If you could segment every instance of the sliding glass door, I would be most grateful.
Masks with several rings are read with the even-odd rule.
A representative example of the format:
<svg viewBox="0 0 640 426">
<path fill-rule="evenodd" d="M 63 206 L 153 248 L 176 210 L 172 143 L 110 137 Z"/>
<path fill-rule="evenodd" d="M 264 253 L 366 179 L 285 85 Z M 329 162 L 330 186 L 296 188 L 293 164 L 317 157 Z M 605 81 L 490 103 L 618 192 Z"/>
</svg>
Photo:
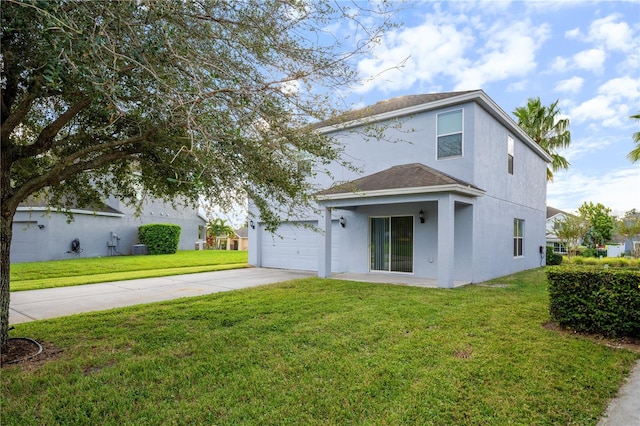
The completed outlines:
<svg viewBox="0 0 640 426">
<path fill-rule="evenodd" d="M 402 272 L 413 273 L 413 216 L 397 216 L 395 217 L 370 217 L 370 270 L 375 271 Z"/>
</svg>

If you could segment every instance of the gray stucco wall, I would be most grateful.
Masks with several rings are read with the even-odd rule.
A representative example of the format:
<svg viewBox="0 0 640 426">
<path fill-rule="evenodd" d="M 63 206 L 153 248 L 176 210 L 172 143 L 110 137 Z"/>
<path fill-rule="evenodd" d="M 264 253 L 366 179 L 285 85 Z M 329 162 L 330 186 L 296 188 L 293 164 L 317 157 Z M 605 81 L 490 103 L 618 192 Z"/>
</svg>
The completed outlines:
<svg viewBox="0 0 640 426">
<path fill-rule="evenodd" d="M 48 213 L 40 209 L 31 210 L 19 209 L 14 218 L 11 262 L 58 260 L 80 257 L 101 257 L 116 254 L 132 254 L 132 245 L 138 243 L 137 231 L 140 225 L 152 223 L 172 223 L 181 227 L 179 250 L 193 250 L 198 239 L 198 226 L 205 226 L 205 221 L 201 219 L 193 208 L 175 209 L 163 203 L 146 203 L 140 217 L 133 217 L 133 210 L 120 205 L 119 211 L 126 210 L 125 214 L 120 215 L 114 214 L 94 213 L 85 211 L 75 212 L 73 221 L 69 224 L 65 215 L 55 212 Z M 71 240 L 79 238 L 82 251 L 78 254 L 71 252 Z M 107 242 L 117 244 L 113 249 L 109 249 Z"/>
</svg>

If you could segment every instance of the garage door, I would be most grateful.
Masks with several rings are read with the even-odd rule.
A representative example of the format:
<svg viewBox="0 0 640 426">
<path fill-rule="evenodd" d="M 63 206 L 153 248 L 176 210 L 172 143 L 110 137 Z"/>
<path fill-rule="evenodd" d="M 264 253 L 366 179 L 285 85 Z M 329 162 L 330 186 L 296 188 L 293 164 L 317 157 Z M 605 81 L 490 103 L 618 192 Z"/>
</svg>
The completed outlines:
<svg viewBox="0 0 640 426">
<path fill-rule="evenodd" d="M 13 222 L 13 231 L 10 255 L 10 261 L 13 263 L 38 261 L 38 255 L 37 245 L 38 241 L 38 233 L 39 229 L 36 222 Z"/>
<path fill-rule="evenodd" d="M 303 225 L 312 225 L 317 226 L 317 222 L 304 222 L 290 223 L 282 223 L 274 235 L 261 229 L 261 260 L 262 266 L 267 267 L 316 271 L 318 267 L 318 258 L 321 239 L 321 234 Z M 332 225 L 332 270 L 336 271 L 340 270 L 339 260 L 340 234 L 337 230 L 338 225 L 336 221 Z"/>
</svg>

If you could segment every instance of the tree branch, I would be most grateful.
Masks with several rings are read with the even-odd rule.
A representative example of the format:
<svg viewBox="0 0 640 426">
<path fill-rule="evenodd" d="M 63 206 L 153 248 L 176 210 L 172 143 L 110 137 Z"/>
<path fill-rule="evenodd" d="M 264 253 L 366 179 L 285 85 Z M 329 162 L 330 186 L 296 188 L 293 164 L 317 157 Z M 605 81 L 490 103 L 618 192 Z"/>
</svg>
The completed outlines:
<svg viewBox="0 0 640 426">
<path fill-rule="evenodd" d="M 55 137 L 61 129 L 73 119 L 78 113 L 91 104 L 91 101 L 89 97 L 85 97 L 73 105 L 62 114 L 54 121 L 43 129 L 34 143 L 30 145 L 20 146 L 16 146 L 13 158 L 14 161 L 22 158 L 35 156 L 49 150 L 53 144 Z"/>
</svg>

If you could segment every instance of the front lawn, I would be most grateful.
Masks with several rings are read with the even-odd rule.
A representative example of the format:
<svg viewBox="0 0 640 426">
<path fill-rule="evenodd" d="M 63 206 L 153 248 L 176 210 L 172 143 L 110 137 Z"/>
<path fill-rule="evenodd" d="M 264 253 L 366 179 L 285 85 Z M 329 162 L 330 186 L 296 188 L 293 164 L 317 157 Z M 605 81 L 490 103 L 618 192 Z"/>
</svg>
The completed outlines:
<svg viewBox="0 0 640 426">
<path fill-rule="evenodd" d="M 312 278 L 238 291 L 16 325 L 11 335 L 32 337 L 61 352 L 46 362 L 4 367 L 1 378 L 2 425 L 59 424 L 217 424 L 275 425 L 298 424 L 437 425 L 566 424 L 595 425 L 639 354 L 602 345 L 575 335 L 557 333 L 541 326 L 550 319 L 543 268 L 506 277 L 493 283 L 507 286 L 473 286 L 452 290 L 384 285 Z"/>
<path fill-rule="evenodd" d="M 11 265 L 11 291 L 18 291 L 78 285 L 123 280 L 164 276 L 240 268 L 247 266 L 248 256 L 247 251 L 227 251 L 211 250 L 193 251 L 180 251 L 174 254 L 160 255 L 130 256 L 117 256 L 97 258 L 81 258 L 56 261 L 20 263 Z"/>
</svg>

